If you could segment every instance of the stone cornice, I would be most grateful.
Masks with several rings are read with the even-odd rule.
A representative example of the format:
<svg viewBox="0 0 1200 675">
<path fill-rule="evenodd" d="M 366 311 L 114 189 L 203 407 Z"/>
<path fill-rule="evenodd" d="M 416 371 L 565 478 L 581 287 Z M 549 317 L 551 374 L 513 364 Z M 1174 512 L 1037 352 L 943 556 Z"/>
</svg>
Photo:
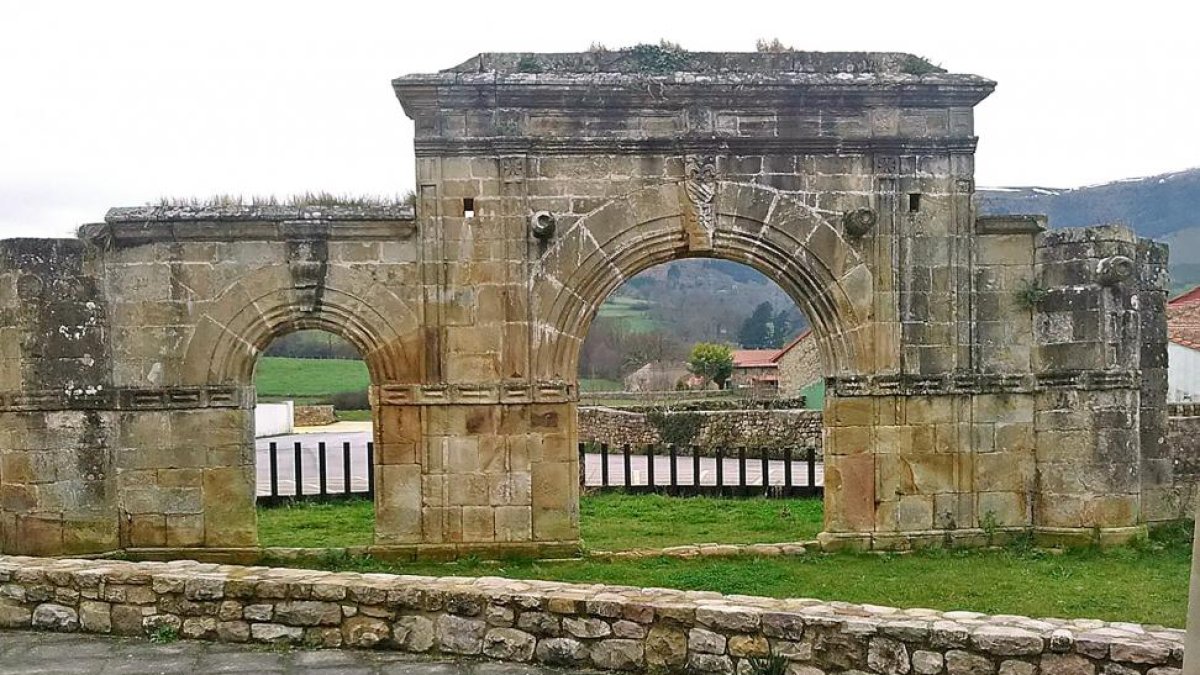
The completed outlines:
<svg viewBox="0 0 1200 675">
<path fill-rule="evenodd" d="M 748 73 L 650 75 L 631 73 L 512 74 L 484 73 L 439 73 L 404 76 L 393 80 L 393 88 L 407 115 L 414 118 L 440 110 L 475 110 L 501 108 L 544 109 L 583 108 L 606 109 L 682 109 L 701 107 L 780 111 L 823 108 L 839 110 L 876 107 L 908 107 L 917 108 L 974 107 L 994 90 L 995 82 L 977 76 L 944 74 L 920 75 L 865 73 L 788 73 L 770 74 Z"/>
<path fill-rule="evenodd" d="M 61 389 L 8 392 L 0 392 L 0 412 L 39 412 L 69 410 L 98 410 L 121 411 L 150 410 L 179 410 L 213 408 L 252 408 L 256 399 L 254 387 L 242 387 L 231 385 L 207 385 L 151 388 L 122 387 L 110 388 L 98 387 L 75 391 L 66 391 Z"/>
<path fill-rule="evenodd" d="M 385 384 L 372 386 L 372 399 L 381 405 L 476 405 L 499 404 L 563 403 L 579 401 L 578 384 L 558 381 L 542 381 L 531 383 L 527 381 L 512 381 L 499 384 L 487 383 Z"/>
<path fill-rule="evenodd" d="M 140 209 L 111 209 L 104 223 L 85 224 L 78 229 L 77 236 L 86 242 L 104 248 L 134 246 L 158 242 L 282 241 L 319 239 L 337 241 L 393 241 L 411 239 L 418 231 L 411 207 L 405 207 L 408 214 L 403 217 L 315 218 L 293 219 L 285 215 L 268 212 L 239 214 L 227 213 L 198 218 L 195 213 L 179 213 L 173 216 L 169 212 L 145 213 Z"/>
<path fill-rule="evenodd" d="M 205 385 L 203 386 L 98 388 L 68 392 L 60 389 L 48 390 L 0 392 L 0 412 L 26 412 L 72 410 L 175 410 L 209 408 L 252 408 L 256 399 L 255 388 L 230 385 Z M 464 405 L 558 403 L 577 402 L 579 397 L 577 384 L 558 381 L 513 381 L 502 383 L 466 383 L 384 384 L 371 386 L 371 398 L 381 405 Z"/>
<path fill-rule="evenodd" d="M 499 155 L 510 154 L 572 155 L 638 153 L 660 154 L 723 153 L 742 155 L 803 154 L 864 154 L 875 153 L 895 155 L 940 153 L 971 154 L 975 152 L 978 137 L 956 138 L 880 138 L 851 140 L 831 137 L 803 138 L 713 137 L 687 138 L 612 138 L 590 137 L 558 138 L 508 137 L 422 138 L 413 142 L 417 157 Z"/>
</svg>

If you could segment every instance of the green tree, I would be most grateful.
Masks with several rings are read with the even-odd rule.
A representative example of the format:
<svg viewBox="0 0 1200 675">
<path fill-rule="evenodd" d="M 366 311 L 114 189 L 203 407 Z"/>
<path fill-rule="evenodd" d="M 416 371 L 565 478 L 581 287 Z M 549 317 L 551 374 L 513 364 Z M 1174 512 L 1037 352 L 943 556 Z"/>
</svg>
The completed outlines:
<svg viewBox="0 0 1200 675">
<path fill-rule="evenodd" d="M 728 345 L 701 342 L 694 345 L 690 354 L 688 363 L 691 371 L 716 383 L 722 390 L 733 371 L 733 354 Z"/>
<path fill-rule="evenodd" d="M 797 327 L 793 322 L 791 312 L 785 307 L 778 312 L 773 320 L 771 348 L 782 348 L 787 342 L 797 331 Z"/>
<path fill-rule="evenodd" d="M 744 320 L 738 334 L 738 342 L 743 348 L 752 349 L 762 349 L 771 348 L 774 335 L 773 324 L 775 316 L 773 307 L 769 301 L 764 301 L 755 308 L 751 315 Z"/>
</svg>

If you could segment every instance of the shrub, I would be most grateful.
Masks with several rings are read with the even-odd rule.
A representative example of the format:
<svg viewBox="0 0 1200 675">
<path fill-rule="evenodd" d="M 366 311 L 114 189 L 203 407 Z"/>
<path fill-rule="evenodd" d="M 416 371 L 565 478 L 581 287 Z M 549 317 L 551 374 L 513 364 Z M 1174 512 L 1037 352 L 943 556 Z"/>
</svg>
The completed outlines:
<svg viewBox="0 0 1200 675">
<path fill-rule="evenodd" d="M 367 390 L 359 390 L 357 391 L 350 391 L 338 392 L 331 395 L 326 399 L 326 404 L 330 404 L 334 406 L 335 410 L 370 410 L 369 396 Z"/>
</svg>

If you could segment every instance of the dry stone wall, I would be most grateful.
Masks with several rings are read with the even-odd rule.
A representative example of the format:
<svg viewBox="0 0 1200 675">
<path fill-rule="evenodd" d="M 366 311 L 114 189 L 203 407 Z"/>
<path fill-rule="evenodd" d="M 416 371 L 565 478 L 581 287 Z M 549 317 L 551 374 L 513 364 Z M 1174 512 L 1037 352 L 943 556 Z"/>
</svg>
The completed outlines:
<svg viewBox="0 0 1200 675">
<path fill-rule="evenodd" d="M 321 426 L 331 424 L 337 421 L 334 405 L 296 405 L 294 408 L 294 425 L 298 427 L 317 426 Z"/>
<path fill-rule="evenodd" d="M 782 457 L 784 447 L 796 451 L 821 450 L 822 416 L 821 411 L 783 409 L 775 410 L 669 411 L 656 418 L 644 412 L 604 407 L 580 407 L 579 412 L 579 437 L 582 442 L 605 443 L 616 448 L 629 444 L 634 450 L 649 445 L 660 445 L 671 442 L 690 447 L 702 455 L 711 456 L 718 450 L 744 446 L 749 450 L 767 450 L 770 457 Z M 679 426 L 688 428 L 690 439 L 669 441 L 664 438 L 664 427 L 670 427 L 672 420 L 680 421 Z"/>
<path fill-rule="evenodd" d="M 702 592 L 482 578 L 400 576 L 224 566 L 186 561 L 155 563 L 0 557 L 0 628 L 145 636 L 167 627 L 188 639 L 382 649 L 615 671 L 729 674 L 750 672 L 750 660 L 773 654 L 786 658 L 794 675 L 858 672 L 882 675 L 1075 674 L 1179 675 L 1183 654 L 1183 630 L 1088 620 L 1041 619 L 824 602 L 812 599 L 780 600 Z"/>
</svg>

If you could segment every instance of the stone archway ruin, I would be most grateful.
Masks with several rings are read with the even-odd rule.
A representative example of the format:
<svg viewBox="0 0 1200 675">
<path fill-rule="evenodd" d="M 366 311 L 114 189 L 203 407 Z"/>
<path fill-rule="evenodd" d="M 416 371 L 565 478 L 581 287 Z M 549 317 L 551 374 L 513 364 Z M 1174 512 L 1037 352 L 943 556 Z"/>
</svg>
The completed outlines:
<svg viewBox="0 0 1200 675">
<path fill-rule="evenodd" d="M 578 550 L 576 416 L 578 347 L 599 304 L 623 280 L 652 264 L 683 257 L 721 257 L 764 270 L 798 300 L 813 323 L 830 371 L 826 413 L 827 547 L 892 548 L 984 541 L 985 530 L 1028 530 L 1053 541 L 1120 541 L 1189 508 L 1171 502 L 1172 466 L 1165 449 L 1165 249 L 1118 226 L 1048 232 L 1039 217 L 980 217 L 974 209 L 974 108 L 995 86 L 979 76 L 914 71 L 911 56 L 887 53 L 687 54 L 676 73 L 656 74 L 633 53 L 483 54 L 440 74 L 403 76 L 392 83 L 405 111 L 416 123 L 417 207 L 151 207 L 115 210 L 71 240 L 0 241 L 0 552 L 54 555 L 128 550 L 140 555 L 244 556 L 257 548 L 247 431 L 254 358 L 270 339 L 290 329 L 316 327 L 340 333 L 362 350 L 371 370 L 377 465 L 376 551 L 396 556 L 555 555 Z"/>
</svg>

